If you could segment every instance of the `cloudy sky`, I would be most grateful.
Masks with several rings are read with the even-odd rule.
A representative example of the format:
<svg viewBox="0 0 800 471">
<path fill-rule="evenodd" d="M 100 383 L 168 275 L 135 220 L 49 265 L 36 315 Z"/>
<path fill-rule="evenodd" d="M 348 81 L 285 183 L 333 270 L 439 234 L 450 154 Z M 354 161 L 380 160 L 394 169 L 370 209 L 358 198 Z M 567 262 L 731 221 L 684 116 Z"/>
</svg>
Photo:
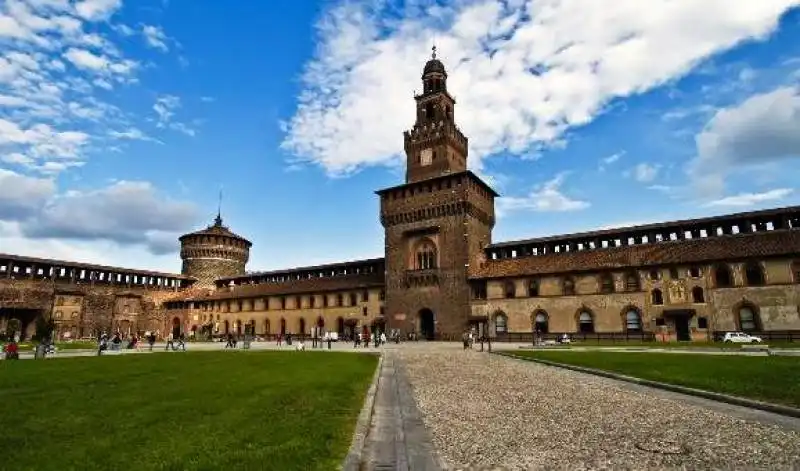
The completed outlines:
<svg viewBox="0 0 800 471">
<path fill-rule="evenodd" d="M 457 99 L 456 120 L 470 139 L 470 166 L 500 192 L 495 241 L 597 228 L 800 204 L 800 0 L 613 0 L 382 0 L 222 2 L 183 0 L 0 0 L 0 252 L 172 271 L 179 270 L 176 236 L 209 224 L 216 213 L 220 187 L 226 224 L 255 242 L 249 269 L 269 269 L 383 255 L 383 242 L 374 190 L 403 182 L 402 132 L 414 123 L 413 91 L 421 89 L 420 74 L 434 41 L 450 75 L 449 87 Z"/>
</svg>

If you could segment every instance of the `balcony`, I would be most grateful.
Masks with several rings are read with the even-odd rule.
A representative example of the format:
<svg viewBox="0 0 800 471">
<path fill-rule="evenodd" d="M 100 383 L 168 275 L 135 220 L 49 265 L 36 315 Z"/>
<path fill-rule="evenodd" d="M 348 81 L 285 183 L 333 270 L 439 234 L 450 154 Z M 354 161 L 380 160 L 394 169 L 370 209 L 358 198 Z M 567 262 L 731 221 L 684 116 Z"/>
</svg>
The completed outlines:
<svg viewBox="0 0 800 471">
<path fill-rule="evenodd" d="M 406 287 L 411 288 L 421 287 L 438 286 L 439 282 L 439 269 L 422 269 L 420 270 L 406 270 L 405 275 L 405 283 Z"/>
</svg>

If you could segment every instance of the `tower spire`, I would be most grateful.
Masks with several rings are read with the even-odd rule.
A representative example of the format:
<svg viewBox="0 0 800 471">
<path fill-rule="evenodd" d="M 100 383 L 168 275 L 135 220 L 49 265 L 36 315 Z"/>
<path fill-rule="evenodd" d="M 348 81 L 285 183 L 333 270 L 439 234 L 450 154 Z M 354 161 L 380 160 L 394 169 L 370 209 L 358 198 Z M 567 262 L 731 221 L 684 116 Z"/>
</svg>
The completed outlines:
<svg viewBox="0 0 800 471">
<path fill-rule="evenodd" d="M 218 201 L 218 211 L 217 215 L 215 219 L 215 226 L 222 226 L 221 208 L 222 202 L 223 192 L 222 187 L 220 187 Z"/>
<path fill-rule="evenodd" d="M 436 55 L 437 47 L 434 42 L 433 46 L 432 47 L 432 59 L 434 60 L 436 59 Z"/>
</svg>

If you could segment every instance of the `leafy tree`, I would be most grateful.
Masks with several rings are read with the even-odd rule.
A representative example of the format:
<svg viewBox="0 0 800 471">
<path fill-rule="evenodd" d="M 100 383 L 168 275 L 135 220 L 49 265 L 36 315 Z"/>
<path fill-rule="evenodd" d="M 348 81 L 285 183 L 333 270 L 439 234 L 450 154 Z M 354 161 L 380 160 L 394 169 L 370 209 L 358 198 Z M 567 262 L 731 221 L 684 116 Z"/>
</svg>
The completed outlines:
<svg viewBox="0 0 800 471">
<path fill-rule="evenodd" d="M 33 338 L 34 342 L 35 341 L 41 342 L 51 337 L 55 329 L 55 324 L 52 318 L 43 316 L 38 316 L 35 322 L 35 332 Z"/>
</svg>

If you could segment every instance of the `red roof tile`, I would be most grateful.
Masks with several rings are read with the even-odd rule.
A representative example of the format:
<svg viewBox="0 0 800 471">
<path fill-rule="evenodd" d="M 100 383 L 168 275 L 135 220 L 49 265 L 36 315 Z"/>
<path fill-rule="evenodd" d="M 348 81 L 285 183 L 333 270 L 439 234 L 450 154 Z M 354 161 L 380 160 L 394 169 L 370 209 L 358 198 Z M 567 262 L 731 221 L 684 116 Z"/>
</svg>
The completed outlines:
<svg viewBox="0 0 800 471">
<path fill-rule="evenodd" d="M 539 275 L 677 264 L 684 264 L 753 258 L 764 258 L 780 256 L 800 256 L 800 230 L 778 230 L 767 232 L 713 237 L 700 239 L 662 242 L 649 244 L 569 252 L 556 254 L 487 260 L 471 274 L 472 278 L 498 278 L 514 276 Z"/>
</svg>

